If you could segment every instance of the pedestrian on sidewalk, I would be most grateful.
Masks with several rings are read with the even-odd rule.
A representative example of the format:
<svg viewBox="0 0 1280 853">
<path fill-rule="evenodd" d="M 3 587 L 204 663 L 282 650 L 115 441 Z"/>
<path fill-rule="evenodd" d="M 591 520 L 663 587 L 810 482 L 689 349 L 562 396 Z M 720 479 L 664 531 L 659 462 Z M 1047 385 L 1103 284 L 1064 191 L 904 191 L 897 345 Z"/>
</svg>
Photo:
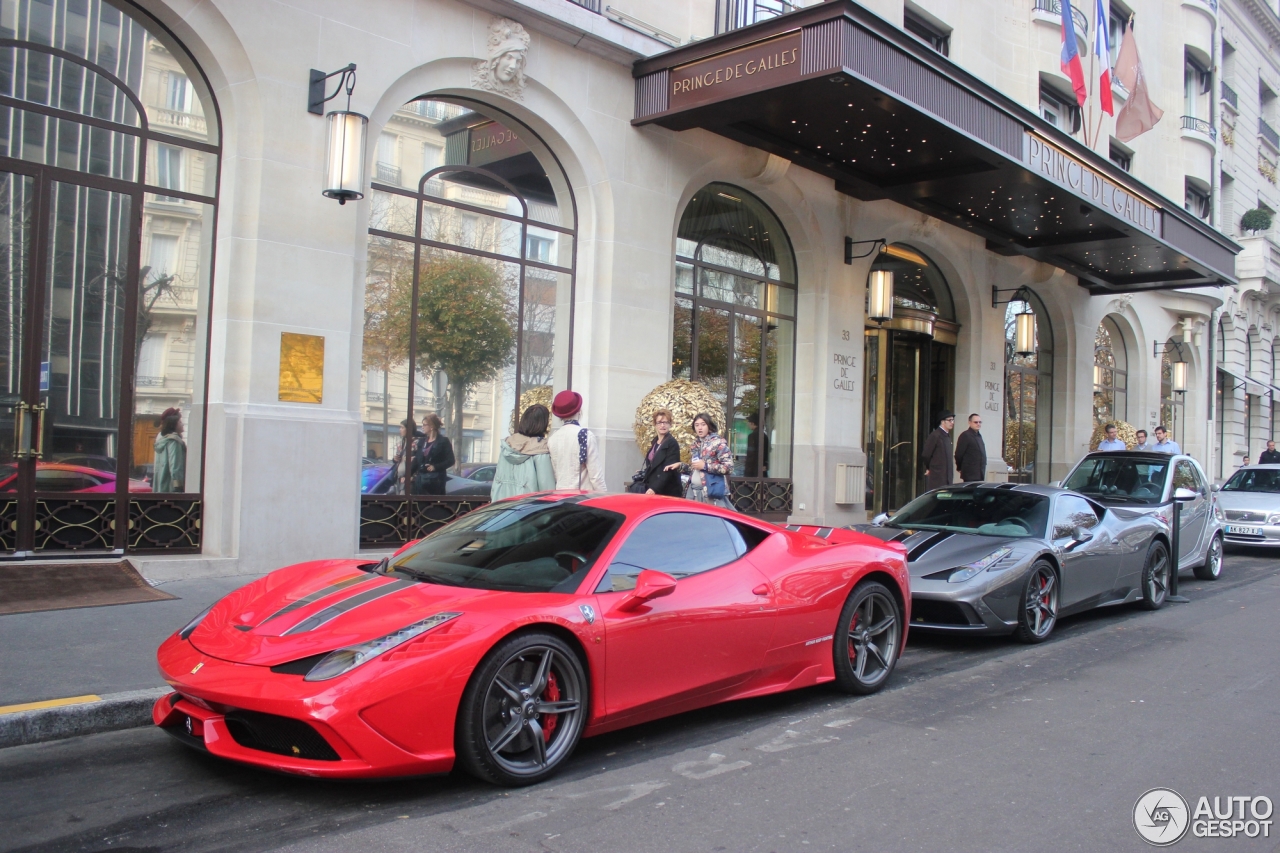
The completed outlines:
<svg viewBox="0 0 1280 853">
<path fill-rule="evenodd" d="M 1259 456 L 1259 464 L 1280 464 L 1280 452 L 1276 448 L 1276 442 L 1273 440 L 1268 440 L 1266 444 L 1266 450 Z"/>
<path fill-rule="evenodd" d="M 441 432 L 443 424 L 439 416 L 434 413 L 429 413 L 423 417 L 422 425 L 423 437 L 419 440 L 418 467 L 413 479 L 413 494 L 442 495 L 446 493 L 448 475 L 446 470 L 455 464 L 455 457 L 450 438 Z"/>
<path fill-rule="evenodd" d="M 536 404 L 531 406 L 522 414 L 517 431 L 503 441 L 491 489 L 491 500 L 496 501 L 520 495 L 553 490 L 556 485 L 546 436 L 550 422 L 550 413 L 546 406 Z"/>
<path fill-rule="evenodd" d="M 1126 443 L 1118 438 L 1118 427 L 1113 423 L 1108 423 L 1105 427 L 1105 439 L 1100 442 L 1098 446 L 1098 451 L 1107 452 L 1123 451 L 1127 449 Z"/>
<path fill-rule="evenodd" d="M 679 443 L 670 432 L 673 422 L 673 415 L 668 409 L 657 409 L 652 416 L 652 421 L 656 434 L 646 455 L 644 464 L 639 472 L 639 480 L 643 485 L 645 494 L 653 494 L 682 497 L 684 491 L 681 483 L 680 470 L 681 464 Z"/>
<path fill-rule="evenodd" d="M 926 439 L 921 454 L 925 477 L 925 488 L 930 490 L 943 487 L 952 483 L 954 477 L 953 468 L 951 431 L 954 427 L 955 418 L 952 412 L 944 411 L 939 419 L 939 425 Z"/>
<path fill-rule="evenodd" d="M 583 402 L 582 395 L 570 390 L 565 390 L 558 393 L 553 401 L 551 413 L 563 423 L 551 436 L 548 442 L 556 489 L 566 490 L 607 491 L 595 437 L 579 420 Z"/>
<path fill-rule="evenodd" d="M 183 436 L 184 430 L 180 412 L 177 408 L 169 407 L 161 415 L 160 431 L 155 441 L 155 452 L 152 482 L 152 491 L 175 493 L 184 491 L 187 448 Z"/>
<path fill-rule="evenodd" d="M 1154 449 L 1154 445 L 1148 441 L 1148 433 L 1142 429 L 1136 430 L 1136 443 L 1133 449 L 1135 451 L 1152 452 Z"/>
<path fill-rule="evenodd" d="M 675 467 L 691 475 L 689 494 L 690 499 L 731 509 L 728 499 L 728 475 L 732 473 L 733 457 L 727 442 L 718 435 L 716 422 L 707 413 L 699 413 L 694 417 L 691 426 L 697 437 L 691 451 L 691 461 L 687 466 L 677 462 Z"/>
<path fill-rule="evenodd" d="M 1172 455 L 1180 454 L 1181 450 L 1177 442 L 1170 437 L 1167 430 L 1164 425 L 1159 425 L 1154 430 L 1156 441 L 1153 450 Z"/>
<path fill-rule="evenodd" d="M 968 421 L 969 428 L 959 435 L 956 443 L 955 456 L 956 468 L 962 482 L 979 482 L 985 480 L 987 457 L 984 441 L 980 433 L 982 422 L 980 415 L 974 413 L 969 416 Z"/>
</svg>

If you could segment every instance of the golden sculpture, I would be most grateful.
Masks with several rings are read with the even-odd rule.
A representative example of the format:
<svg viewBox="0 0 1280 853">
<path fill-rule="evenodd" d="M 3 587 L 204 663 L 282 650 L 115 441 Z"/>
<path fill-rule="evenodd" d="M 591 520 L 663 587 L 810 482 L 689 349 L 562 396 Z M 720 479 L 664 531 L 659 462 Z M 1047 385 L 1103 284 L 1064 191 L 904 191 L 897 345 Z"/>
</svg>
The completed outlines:
<svg viewBox="0 0 1280 853">
<path fill-rule="evenodd" d="M 521 394 L 518 406 L 513 414 L 513 422 L 511 428 L 513 434 L 518 427 L 519 419 L 528 408 L 537 404 L 541 404 L 550 410 L 553 399 L 553 390 L 551 386 L 541 385 L 528 388 Z"/>
<path fill-rule="evenodd" d="M 723 404 L 706 386 L 689 380 L 675 379 L 658 386 L 643 398 L 636 411 L 634 430 L 637 444 L 643 453 L 647 453 L 656 433 L 652 423 L 653 412 L 664 407 L 673 413 L 672 433 L 680 444 L 682 461 L 686 463 L 690 461 L 691 448 L 696 438 L 691 425 L 692 419 L 699 413 L 706 413 L 715 420 L 723 436 Z"/>
<path fill-rule="evenodd" d="M 1090 452 L 1096 451 L 1100 442 L 1106 438 L 1105 429 L 1106 423 L 1110 423 L 1117 426 L 1118 438 L 1125 442 L 1126 449 L 1133 449 L 1137 443 L 1135 427 L 1127 422 L 1115 420 L 1095 425 L 1090 441 L 1089 448 Z"/>
</svg>

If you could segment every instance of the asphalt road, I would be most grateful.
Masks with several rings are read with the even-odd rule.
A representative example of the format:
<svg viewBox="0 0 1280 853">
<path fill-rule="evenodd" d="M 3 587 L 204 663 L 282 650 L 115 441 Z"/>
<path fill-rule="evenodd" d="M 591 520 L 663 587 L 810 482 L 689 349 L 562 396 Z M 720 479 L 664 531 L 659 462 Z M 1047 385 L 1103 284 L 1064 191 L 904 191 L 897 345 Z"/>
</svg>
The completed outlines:
<svg viewBox="0 0 1280 853">
<path fill-rule="evenodd" d="M 0 849 L 29 851 L 415 851 L 660 851 L 1101 851 L 1150 850 L 1131 825 L 1134 803 L 1148 788 L 1169 786 L 1187 798 L 1265 795 L 1280 803 L 1280 677 L 1280 557 L 1230 554 L 1218 583 L 1182 582 L 1192 604 L 1168 605 L 1157 613 L 1115 608 L 1063 621 L 1051 642 L 1030 648 L 1004 640 L 935 639 L 916 634 L 887 691 L 859 700 L 820 688 L 713 708 L 586 741 L 561 775 L 541 786 L 514 791 L 491 788 L 460 776 L 386 783 L 330 783 L 276 776 L 223 763 L 188 749 L 152 728 L 0 750 Z M 1280 851 L 1279 813 L 1270 838 L 1182 839 L 1175 850 Z"/>
</svg>

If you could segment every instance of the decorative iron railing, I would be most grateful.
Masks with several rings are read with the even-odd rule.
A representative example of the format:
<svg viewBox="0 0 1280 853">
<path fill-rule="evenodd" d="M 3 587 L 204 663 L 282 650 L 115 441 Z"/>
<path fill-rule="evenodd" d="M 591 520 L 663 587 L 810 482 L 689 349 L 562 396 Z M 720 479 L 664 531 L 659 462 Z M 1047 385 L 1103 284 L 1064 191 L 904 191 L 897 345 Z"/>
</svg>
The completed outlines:
<svg viewBox="0 0 1280 853">
<path fill-rule="evenodd" d="M 1238 111 L 1238 95 L 1233 88 L 1224 81 L 1220 83 L 1221 89 L 1221 99 L 1233 109 Z"/>
<path fill-rule="evenodd" d="M 1275 129 L 1270 126 L 1264 119 L 1259 118 L 1259 136 L 1274 148 L 1280 151 L 1280 137 Z"/>
<path fill-rule="evenodd" d="M 1191 116 L 1181 116 L 1181 127 L 1185 130 L 1189 130 L 1203 134 L 1216 141 L 1217 135 L 1217 130 L 1209 121 Z"/>
<path fill-rule="evenodd" d="M 717 0 L 716 7 L 715 33 L 720 34 L 748 26 L 794 11 L 798 7 L 785 0 Z"/>
<path fill-rule="evenodd" d="M 490 502 L 486 496 L 398 496 L 366 495 L 361 498 L 359 547 L 367 549 L 396 547 L 428 535 L 441 527 Z"/>
<path fill-rule="evenodd" d="M 1034 0 L 1034 10 L 1061 17 L 1062 12 L 1061 0 Z M 1072 5 L 1072 19 L 1078 34 L 1083 37 L 1088 37 L 1088 18 L 1082 10 Z"/>
<path fill-rule="evenodd" d="M 201 549 L 202 501 L 199 495 L 134 493 L 129 496 L 126 528 L 119 531 L 117 523 L 117 503 L 114 496 L 78 495 L 63 493 L 36 493 L 33 551 L 37 553 L 125 551 L 129 553 L 199 553 Z M 0 503 L 0 551 L 12 552 L 17 549 L 18 500 L 10 499 Z"/>
<path fill-rule="evenodd" d="M 401 169 L 397 166 L 380 161 L 375 164 L 375 179 L 379 182 L 386 183 L 398 186 L 400 182 L 401 174 Z"/>
<path fill-rule="evenodd" d="M 784 520 L 792 513 L 793 499 L 793 482 L 789 479 L 746 478 L 734 477 L 730 479 L 731 494 L 730 501 L 737 510 L 745 514 L 769 520 Z"/>
</svg>

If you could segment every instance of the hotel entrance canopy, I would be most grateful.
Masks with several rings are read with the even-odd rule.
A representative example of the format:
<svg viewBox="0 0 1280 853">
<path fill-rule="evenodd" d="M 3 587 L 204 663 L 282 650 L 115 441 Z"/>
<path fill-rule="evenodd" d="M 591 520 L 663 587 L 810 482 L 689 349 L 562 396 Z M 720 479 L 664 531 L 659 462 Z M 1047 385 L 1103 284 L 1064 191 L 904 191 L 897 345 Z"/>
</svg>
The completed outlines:
<svg viewBox="0 0 1280 853">
<path fill-rule="evenodd" d="M 984 237 L 991 251 L 1029 256 L 1069 271 L 1094 294 L 1235 284 L 1234 257 L 1240 247 L 1199 219 L 896 27 L 849 0 L 833 0 L 636 62 L 635 126 L 653 123 L 675 130 L 702 128 L 768 152 L 833 179 L 839 191 L 864 200 L 890 199 Z"/>
</svg>

